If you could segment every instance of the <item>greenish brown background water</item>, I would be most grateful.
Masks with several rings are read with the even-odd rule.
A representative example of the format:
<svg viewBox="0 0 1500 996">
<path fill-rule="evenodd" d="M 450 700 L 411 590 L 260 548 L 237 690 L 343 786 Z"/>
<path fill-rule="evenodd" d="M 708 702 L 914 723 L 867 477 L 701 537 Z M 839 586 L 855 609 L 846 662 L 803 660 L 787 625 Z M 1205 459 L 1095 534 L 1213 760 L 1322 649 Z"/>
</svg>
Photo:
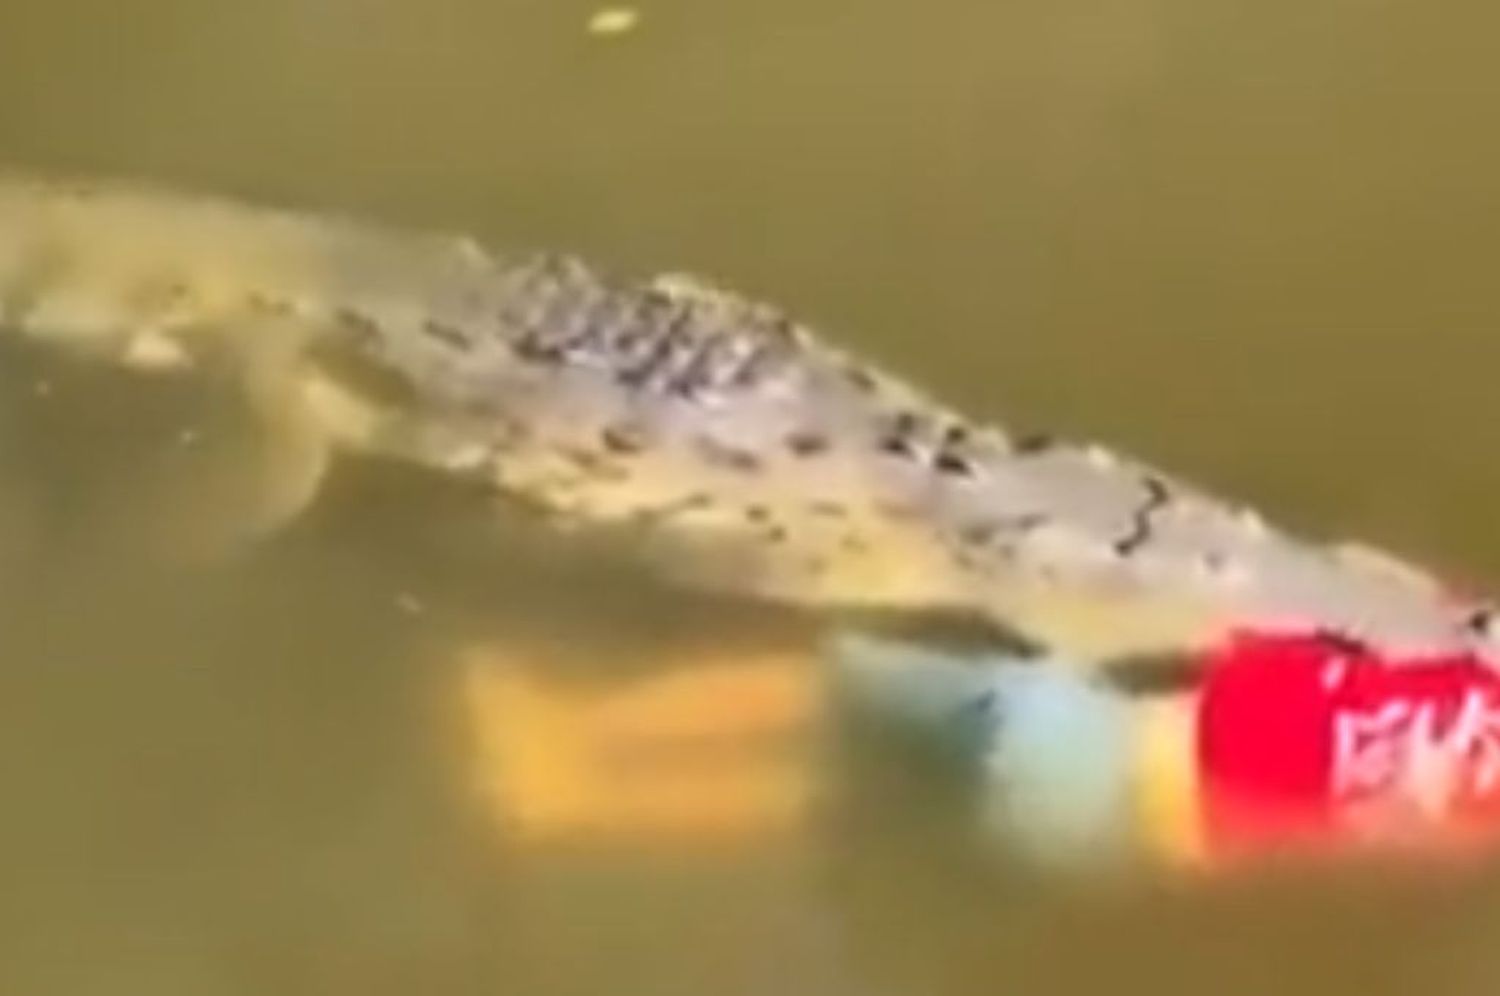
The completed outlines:
<svg viewBox="0 0 1500 996">
<path fill-rule="evenodd" d="M 1110 440 L 1312 528 L 1368 537 L 1500 587 L 1500 531 L 1495 528 L 1500 307 L 1492 275 L 1500 243 L 1500 73 L 1492 54 L 1500 16 L 1491 5 L 1387 0 L 1054 0 L 1048 3 L 645 3 L 637 31 L 605 40 L 583 30 L 592 8 L 565 2 L 270 0 L 256 4 L 11 2 L 0 8 L 0 159 L 34 169 L 129 175 L 476 234 L 494 243 L 567 247 L 627 268 L 688 267 L 773 299 L 981 414 Z M 691 600 L 493 529 L 482 514 L 396 472 L 346 467 L 313 514 L 273 541 L 212 564 L 165 566 L 139 535 L 187 528 L 212 491 L 157 492 L 148 468 L 182 425 L 221 418 L 210 398 L 21 355 L 6 358 L 0 633 L 0 992 L 20 994 L 459 993 L 1130 993 L 1487 994 L 1500 986 L 1500 894 L 1490 873 L 1428 884 L 1379 873 L 1104 896 L 1019 885 L 975 870 L 953 813 L 925 788 L 883 783 L 854 814 L 717 854 L 507 850 L 474 805 L 451 696 L 456 644 L 525 637 L 595 662 L 587 679 L 604 688 L 668 648 L 749 637 L 798 644 L 801 627 Z"/>
</svg>

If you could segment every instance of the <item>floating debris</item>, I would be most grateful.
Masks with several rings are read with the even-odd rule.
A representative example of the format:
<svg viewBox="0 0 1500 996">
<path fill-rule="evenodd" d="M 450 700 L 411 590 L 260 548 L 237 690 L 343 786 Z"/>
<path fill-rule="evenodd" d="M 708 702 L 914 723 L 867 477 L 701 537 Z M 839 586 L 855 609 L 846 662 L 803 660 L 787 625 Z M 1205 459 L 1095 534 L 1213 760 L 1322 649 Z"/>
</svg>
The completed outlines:
<svg viewBox="0 0 1500 996">
<path fill-rule="evenodd" d="M 638 8 L 620 6 L 599 8 L 589 18 L 586 28 L 589 34 L 599 37 L 610 37 L 622 35 L 633 31 L 640 22 L 641 14 Z"/>
</svg>

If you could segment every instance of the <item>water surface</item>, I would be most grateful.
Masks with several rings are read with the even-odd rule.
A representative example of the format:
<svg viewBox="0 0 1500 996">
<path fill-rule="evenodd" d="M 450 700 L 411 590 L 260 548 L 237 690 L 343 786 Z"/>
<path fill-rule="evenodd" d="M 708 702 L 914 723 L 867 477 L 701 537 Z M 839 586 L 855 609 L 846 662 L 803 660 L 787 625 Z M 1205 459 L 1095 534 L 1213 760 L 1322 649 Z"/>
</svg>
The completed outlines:
<svg viewBox="0 0 1500 996">
<path fill-rule="evenodd" d="M 0 837 L 0 980 L 10 993 L 841 993 L 1094 992 L 1489 993 L 1499 981 L 1500 892 L 1484 873 L 1443 882 L 1376 874 L 1261 880 L 1220 888 L 1082 892 L 1014 878 L 979 856 L 948 788 L 894 762 L 830 798 L 807 622 L 659 590 L 620 566 L 547 542 L 426 480 L 388 468 L 342 467 L 312 513 L 276 538 L 219 559 L 176 559 L 244 495 L 236 414 L 194 387 L 131 380 L 7 351 L 0 507 L 0 766 L 7 799 Z M 131 175 L 476 234 L 493 243 L 569 247 L 625 269 L 691 268 L 771 298 L 985 416 L 1111 440 L 1310 528 L 1364 536 L 1500 588 L 1500 537 L 1492 523 L 1500 304 L 1491 289 L 1500 222 L 1494 8 L 1475 3 L 1122 0 L 923 4 L 650 2 L 632 33 L 591 37 L 586 4 L 466 0 L 165 3 L 13 4 L 0 12 L 0 145 L 6 160 L 35 168 Z M 644 775 L 541 779 L 521 820 L 484 751 L 529 716 L 545 734 L 522 739 L 552 773 L 601 725 L 674 723 L 719 699 L 628 699 L 670 676 L 746 663 L 719 742 L 645 744 Z M 210 443 L 185 455 L 184 428 Z"/>
</svg>

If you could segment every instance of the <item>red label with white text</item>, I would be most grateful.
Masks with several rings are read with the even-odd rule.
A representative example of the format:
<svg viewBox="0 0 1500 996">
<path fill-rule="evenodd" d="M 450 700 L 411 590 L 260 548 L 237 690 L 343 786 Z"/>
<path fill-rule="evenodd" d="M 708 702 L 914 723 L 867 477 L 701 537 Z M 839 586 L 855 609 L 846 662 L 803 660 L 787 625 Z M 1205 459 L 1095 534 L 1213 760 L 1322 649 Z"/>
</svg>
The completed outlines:
<svg viewBox="0 0 1500 996">
<path fill-rule="evenodd" d="M 1197 745 L 1207 843 L 1221 855 L 1282 844 L 1317 847 L 1353 844 L 1447 845 L 1500 835 L 1500 674 L 1476 656 L 1460 655 L 1393 660 L 1346 641 L 1322 636 L 1283 636 L 1248 633 L 1238 635 L 1211 658 L 1201 701 Z"/>
</svg>

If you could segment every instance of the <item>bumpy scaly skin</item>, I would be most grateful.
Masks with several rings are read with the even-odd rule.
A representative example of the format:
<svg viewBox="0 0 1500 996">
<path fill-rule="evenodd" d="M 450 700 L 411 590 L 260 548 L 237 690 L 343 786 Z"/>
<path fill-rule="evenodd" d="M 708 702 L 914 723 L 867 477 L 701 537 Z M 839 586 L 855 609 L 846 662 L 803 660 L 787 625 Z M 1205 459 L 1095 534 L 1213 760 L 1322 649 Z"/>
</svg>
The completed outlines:
<svg viewBox="0 0 1500 996">
<path fill-rule="evenodd" d="M 204 366 L 233 372 L 274 423 L 317 434 L 332 449 L 394 456 L 487 484 L 540 506 L 561 521 L 626 529 L 658 564 L 685 578 L 766 597 L 804 602 L 972 610 L 1064 654 L 1096 661 L 1136 653 L 1195 651 L 1239 624 L 1328 628 L 1398 653 L 1491 648 L 1488 611 L 1447 598 L 1430 577 L 1391 558 L 1306 543 L 1269 527 L 1253 514 L 1105 449 L 1027 437 L 975 424 L 904 383 L 828 346 L 781 312 L 686 277 L 617 281 L 570 257 L 495 257 L 466 239 L 398 233 L 339 219 L 317 218 L 135 188 L 0 178 L 0 320 L 8 328 L 106 360 L 139 367 Z"/>
</svg>

